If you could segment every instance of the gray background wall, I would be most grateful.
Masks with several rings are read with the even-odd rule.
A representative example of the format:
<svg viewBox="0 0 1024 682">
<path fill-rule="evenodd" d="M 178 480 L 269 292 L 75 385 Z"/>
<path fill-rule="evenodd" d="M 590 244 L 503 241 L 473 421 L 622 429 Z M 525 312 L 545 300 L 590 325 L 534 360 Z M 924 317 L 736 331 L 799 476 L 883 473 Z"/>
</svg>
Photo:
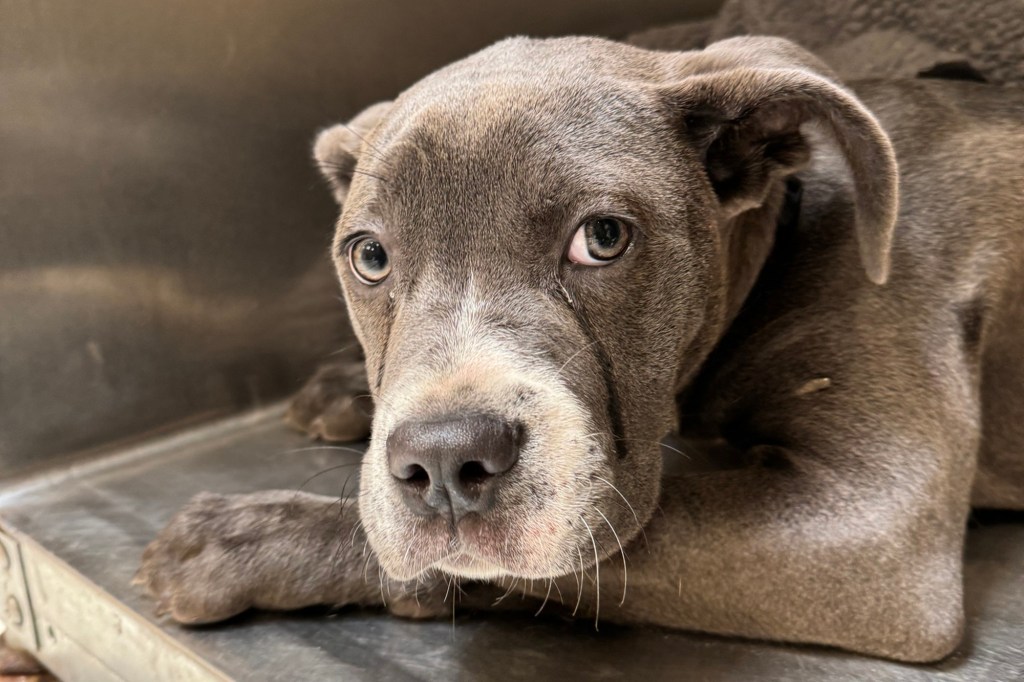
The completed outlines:
<svg viewBox="0 0 1024 682">
<path fill-rule="evenodd" d="M 12 477 L 118 440 L 129 439 L 274 400 L 296 389 L 316 362 L 341 345 L 346 323 L 325 255 L 335 210 L 307 159 L 313 131 L 393 94 L 427 72 L 508 34 L 621 34 L 644 26 L 709 14 L 716 0 L 592 0 L 327 2 L 268 0 L 180 0 L 171 2 L 0 0 L 0 477 Z"/>
</svg>

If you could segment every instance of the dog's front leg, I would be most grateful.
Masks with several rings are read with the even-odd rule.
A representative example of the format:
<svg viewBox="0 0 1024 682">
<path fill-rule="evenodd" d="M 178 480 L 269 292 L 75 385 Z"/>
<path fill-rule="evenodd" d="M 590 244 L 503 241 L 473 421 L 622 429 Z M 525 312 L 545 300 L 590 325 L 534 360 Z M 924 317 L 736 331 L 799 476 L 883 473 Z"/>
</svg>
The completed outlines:
<svg viewBox="0 0 1024 682">
<path fill-rule="evenodd" d="M 853 460 L 839 466 L 835 459 L 762 446 L 746 453 L 757 460 L 747 468 L 682 476 L 665 482 L 660 507 L 640 538 L 625 548 L 625 559 L 617 553 L 600 564 L 600 575 L 591 568 L 555 582 L 564 603 L 571 607 L 580 599 L 579 613 L 613 622 L 644 623 L 744 637 L 831 645 L 868 654 L 908 661 L 934 661 L 950 653 L 960 640 L 963 626 L 961 556 L 970 475 L 936 465 L 944 458 L 925 446 L 916 450 L 903 433 L 890 444 L 864 441 L 865 462 L 873 448 L 902 448 L 889 460 L 893 468 L 862 466 Z M 915 471 L 898 470 L 901 461 L 914 462 Z"/>
<path fill-rule="evenodd" d="M 664 495 L 664 514 L 655 518 L 646 532 L 651 540 L 650 553 L 638 547 L 635 593 L 627 618 L 650 619 L 667 625 L 749 637 L 828 644 L 880 656 L 916 661 L 933 661 L 948 654 L 960 640 L 962 629 L 961 547 L 966 504 L 955 510 L 939 509 L 918 497 L 926 491 L 895 486 L 884 475 L 854 484 L 842 480 L 842 474 L 805 462 L 774 468 L 781 461 L 769 450 L 767 463 L 753 469 L 700 475 L 668 482 Z"/>
<path fill-rule="evenodd" d="M 337 605 L 389 605 L 402 615 L 416 615 L 416 589 L 429 590 L 428 584 L 409 585 L 390 582 L 382 575 L 363 533 L 354 501 L 284 490 L 235 495 L 201 493 L 180 509 L 146 550 L 136 579 L 158 602 L 159 608 L 181 623 L 194 624 L 223 620 L 251 608 L 286 610 L 320 604 Z"/>
</svg>

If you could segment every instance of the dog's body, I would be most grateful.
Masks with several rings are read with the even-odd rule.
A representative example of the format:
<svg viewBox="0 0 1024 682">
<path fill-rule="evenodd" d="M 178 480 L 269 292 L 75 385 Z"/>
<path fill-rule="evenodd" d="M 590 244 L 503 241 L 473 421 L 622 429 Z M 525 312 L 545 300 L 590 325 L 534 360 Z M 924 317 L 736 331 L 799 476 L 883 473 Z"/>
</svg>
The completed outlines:
<svg viewBox="0 0 1024 682">
<path fill-rule="evenodd" d="M 476 579 L 502 590 L 518 580 L 536 596 L 600 618 L 779 640 L 822 643 L 904 660 L 935 660 L 956 646 L 962 631 L 961 549 L 969 505 L 1024 507 L 1024 96 L 981 85 L 921 80 L 861 83 L 854 89 L 892 141 L 901 172 L 898 219 L 892 149 L 871 116 L 809 55 L 782 40 L 727 40 L 698 53 L 651 53 L 603 41 L 570 39 L 555 41 L 508 41 L 433 75 L 393 104 L 380 105 L 319 139 L 316 156 L 344 205 L 336 257 L 376 403 L 373 440 L 361 472 L 360 519 L 326 512 L 337 500 L 280 492 L 195 498 L 148 549 L 140 578 L 179 621 L 206 623 L 251 607 L 294 608 L 315 603 L 380 604 L 387 590 L 363 579 L 377 562 L 392 586 L 392 610 L 427 616 L 443 605 L 448 576 Z M 300 397 L 297 419 L 320 435 L 357 435 L 365 420 L 349 407 L 364 375 L 348 368 Z M 658 440 L 670 427 L 679 429 L 685 450 L 715 463 L 719 469 L 662 479 Z M 591 263 L 595 212 L 631 227 L 629 246 L 605 261 Z M 451 480 L 445 458 L 486 446 L 511 453 L 510 465 L 474 455 L 472 481 Z M 353 248 L 391 254 L 358 277 Z M 579 261 L 579 234 L 589 250 Z"/>
</svg>

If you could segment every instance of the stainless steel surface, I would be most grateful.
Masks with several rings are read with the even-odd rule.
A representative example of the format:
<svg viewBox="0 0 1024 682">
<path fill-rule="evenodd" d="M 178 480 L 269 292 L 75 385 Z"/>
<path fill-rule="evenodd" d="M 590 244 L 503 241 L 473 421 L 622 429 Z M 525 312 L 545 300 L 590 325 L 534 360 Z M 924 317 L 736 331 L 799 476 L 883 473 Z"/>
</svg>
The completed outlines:
<svg viewBox="0 0 1024 682">
<path fill-rule="evenodd" d="M 458 613 L 453 621 L 421 623 L 402 621 L 383 614 L 352 611 L 249 615 L 216 627 L 187 629 L 153 619 L 152 604 L 129 586 L 143 546 L 188 497 L 202 490 L 243 492 L 273 487 L 303 489 L 329 494 L 353 493 L 358 450 L 318 448 L 283 428 L 278 410 L 268 409 L 112 455 L 60 474 L 27 480 L 0 493 L 0 515 L 6 535 L 20 541 L 29 565 L 28 580 L 37 628 L 61 627 L 53 642 L 41 635 L 38 651 L 44 661 L 60 663 L 57 672 L 73 680 L 74 661 L 57 650 L 67 638 L 89 650 L 97 663 L 127 679 L 199 679 L 218 670 L 237 679 L 524 679 L 605 678 L 733 680 L 959 680 L 1010 681 L 1024 678 L 1024 523 L 989 523 L 970 532 L 966 554 L 969 636 L 955 657 L 938 666 L 907 666 L 822 649 L 744 642 L 644 628 L 625 629 L 541 618 Z"/>
<path fill-rule="evenodd" d="M 205 420 L 276 399 L 296 389 L 315 363 L 337 346 L 346 324 L 326 257 L 335 208 L 312 168 L 308 152 L 314 132 L 398 91 L 431 70 L 507 34 L 615 33 L 710 12 L 718 1 L 522 0 L 518 2 L 431 1 L 199 0 L 140 2 L 129 0 L 0 0 L 0 478 L 61 463 L 77 452 L 186 421 Z"/>
</svg>

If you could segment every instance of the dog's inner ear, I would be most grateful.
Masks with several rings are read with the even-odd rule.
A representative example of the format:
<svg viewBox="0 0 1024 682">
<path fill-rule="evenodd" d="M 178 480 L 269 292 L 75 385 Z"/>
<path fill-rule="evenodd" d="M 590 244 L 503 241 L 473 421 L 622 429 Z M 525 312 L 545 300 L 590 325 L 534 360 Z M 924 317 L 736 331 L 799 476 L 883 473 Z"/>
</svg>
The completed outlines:
<svg viewBox="0 0 1024 682">
<path fill-rule="evenodd" d="M 747 113 L 736 120 L 724 119 L 721 112 L 710 111 L 694 112 L 685 117 L 684 126 L 698 150 L 702 152 L 706 171 L 726 219 L 763 204 L 775 180 L 793 174 L 808 164 L 812 151 L 800 129 L 800 121 L 782 106 L 769 104 L 756 111 Z"/>
<path fill-rule="evenodd" d="M 725 220 L 763 204 L 775 182 L 798 171 L 813 159 L 807 129 L 812 125 L 832 139 L 849 168 L 853 186 L 856 234 L 861 260 L 871 281 L 884 284 L 889 272 L 889 254 L 898 205 L 897 165 L 890 141 L 870 112 L 849 92 L 833 81 L 826 67 L 803 49 L 782 39 L 740 38 L 715 43 L 701 52 L 676 54 L 677 73 L 681 78 L 666 88 L 667 103 L 685 137 L 701 156 Z M 815 133 L 814 141 L 828 139 Z"/>
<path fill-rule="evenodd" d="M 320 132 L 314 144 L 313 156 L 321 172 L 330 185 L 339 205 L 343 204 L 362 152 L 373 130 L 391 108 L 391 102 L 380 102 L 369 107 L 348 123 L 337 124 Z"/>
</svg>

